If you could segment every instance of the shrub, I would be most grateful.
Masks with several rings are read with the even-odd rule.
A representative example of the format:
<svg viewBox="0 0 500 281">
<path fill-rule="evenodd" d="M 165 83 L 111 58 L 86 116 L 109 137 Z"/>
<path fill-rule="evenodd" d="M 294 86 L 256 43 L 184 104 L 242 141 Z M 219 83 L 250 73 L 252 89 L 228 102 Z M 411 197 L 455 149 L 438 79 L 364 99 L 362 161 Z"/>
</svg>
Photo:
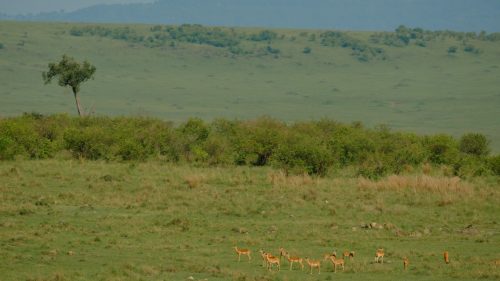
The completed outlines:
<svg viewBox="0 0 500 281">
<path fill-rule="evenodd" d="M 477 157 L 468 155 L 465 155 L 458 160 L 453 166 L 454 174 L 462 178 L 467 178 L 488 175 L 491 171 L 489 166 L 488 168 L 488 163 Z"/>
<path fill-rule="evenodd" d="M 9 137 L 0 135 L 0 160 L 12 160 L 17 153 L 17 148 L 15 142 Z"/>
<path fill-rule="evenodd" d="M 470 44 L 467 44 L 464 48 L 464 52 L 475 54 L 479 54 L 481 52 L 480 49 L 479 49 L 474 46 Z"/>
<path fill-rule="evenodd" d="M 241 125 L 238 130 L 237 140 L 235 144 L 235 149 L 238 153 L 235 161 L 240 164 L 250 164 L 260 166 L 266 165 L 282 140 L 282 134 L 286 126 L 280 122 L 268 117 L 263 117 L 254 121 L 246 122 Z"/>
<path fill-rule="evenodd" d="M 390 170 L 390 166 L 388 165 L 389 161 L 384 155 L 378 154 L 372 154 L 365 160 L 359 165 L 357 174 L 360 176 L 371 179 L 378 179 L 386 175 Z"/>
<path fill-rule="evenodd" d="M 486 156 L 490 153 L 489 147 L 489 143 L 488 139 L 484 135 L 477 133 L 469 133 L 462 136 L 459 142 L 459 147 L 461 152 L 472 155 L 479 156 Z"/>
<path fill-rule="evenodd" d="M 102 159 L 111 159 L 111 150 L 114 142 L 110 134 L 101 127 L 90 127 L 86 128 L 72 128 L 66 131 L 64 135 L 64 139 L 66 144 L 66 148 L 77 158 L 85 158 L 93 160 Z"/>
<path fill-rule="evenodd" d="M 313 50 L 309 47 L 305 47 L 302 52 L 305 54 L 310 54 L 312 51 Z"/>
<path fill-rule="evenodd" d="M 450 136 L 440 134 L 442 135 L 437 135 L 428 137 L 424 140 L 426 148 L 429 154 L 429 160 L 434 163 L 439 164 L 454 164 L 458 159 L 459 155 L 459 151 L 457 142 Z"/>
<path fill-rule="evenodd" d="M 489 168 L 495 175 L 500 176 L 500 155 L 496 155 L 487 159 L 487 161 Z"/>
<path fill-rule="evenodd" d="M 249 40 L 254 41 L 271 41 L 277 38 L 277 33 L 274 32 L 269 30 L 264 30 L 256 34 L 254 34 L 249 36 Z"/>
<path fill-rule="evenodd" d="M 275 166 L 285 170 L 286 174 L 301 174 L 318 175 L 322 176 L 326 174 L 328 167 L 332 166 L 332 162 L 327 146 L 323 144 L 313 137 L 302 135 L 293 135 L 287 137 L 278 147 L 273 157 L 273 162 Z"/>
<path fill-rule="evenodd" d="M 3 148 L 1 148 L 5 157 L 12 158 L 12 153 L 26 156 L 32 159 L 38 159 L 49 158 L 53 156 L 56 150 L 56 145 L 48 139 L 38 134 L 36 128 L 37 121 L 30 115 L 24 115 L 24 116 L 0 123 L 0 134 L 3 140 Z"/>
</svg>

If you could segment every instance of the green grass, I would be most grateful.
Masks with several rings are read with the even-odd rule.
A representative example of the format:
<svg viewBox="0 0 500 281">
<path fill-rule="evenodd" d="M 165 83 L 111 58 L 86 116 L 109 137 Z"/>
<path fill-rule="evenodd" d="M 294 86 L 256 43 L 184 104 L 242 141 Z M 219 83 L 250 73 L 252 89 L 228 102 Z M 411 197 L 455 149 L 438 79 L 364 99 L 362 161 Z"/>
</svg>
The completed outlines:
<svg viewBox="0 0 500 281">
<path fill-rule="evenodd" d="M 476 279 L 498 280 L 500 273 L 493 263 L 497 258 L 500 245 L 498 219 L 500 213 L 498 179 L 480 179 L 470 182 L 444 177 L 439 169 L 433 169 L 431 177 L 416 173 L 385 179 L 377 183 L 350 177 L 348 170 L 320 179 L 299 176 L 286 178 L 278 171 L 266 168 L 232 167 L 208 168 L 156 163 L 109 163 L 56 159 L 58 160 L 0 162 L 0 274 L 2 280 L 186 280 L 191 276 L 196 280 L 466 280 Z M 323 263 L 321 275 L 311 275 L 297 270 L 290 272 L 285 261 L 280 272 L 267 272 L 263 267 L 257 251 L 261 248 L 277 255 L 280 246 L 297 255 L 318 258 L 335 249 L 356 251 L 355 261 L 347 263 L 345 272 L 332 273 L 331 264 Z M 235 245 L 253 250 L 252 262 L 238 262 L 233 249 Z M 385 264 L 372 264 L 375 250 L 380 247 L 386 250 Z M 411 268 L 405 273 L 402 269 L 402 256 L 409 256 Z M 442 253 L 445 249 L 450 252 L 451 264 L 443 264 Z M 383 228 L 366 229 L 362 226 L 374 222 Z"/>
<path fill-rule="evenodd" d="M 181 43 L 175 47 L 148 48 L 142 45 L 104 38 L 71 36 L 68 31 L 77 24 L 0 22 L 0 42 L 5 46 L 0 51 L 0 98 L 0 111 L 3 117 L 34 111 L 43 113 L 66 112 L 77 114 L 70 90 L 55 85 L 43 86 L 41 72 L 46 70 L 48 62 L 56 61 L 65 53 L 80 60 L 87 59 L 97 66 L 96 80 L 83 84 L 81 98 L 85 108 L 93 108 L 98 115 L 148 115 L 175 121 L 182 121 L 195 116 L 207 119 L 220 117 L 251 119 L 265 114 L 284 120 L 291 121 L 326 117 L 344 122 L 361 121 L 369 125 L 386 124 L 395 129 L 423 133 L 448 133 L 457 136 L 470 131 L 483 133 L 490 138 L 495 152 L 500 151 L 500 131 L 498 126 L 500 99 L 500 42 L 470 41 L 483 52 L 477 55 L 464 52 L 460 42 L 451 39 L 431 41 L 426 48 L 411 46 L 403 48 L 383 46 L 389 56 L 387 61 L 375 60 L 363 63 L 349 55 L 350 50 L 321 46 L 319 40 L 319 31 L 306 31 L 317 34 L 315 41 L 309 41 L 309 36 L 298 30 L 275 30 L 285 37 L 272 43 L 273 47 L 281 50 L 279 58 L 271 56 L 231 56 L 227 51 L 213 47 Z M 352 32 L 352 36 L 366 41 L 370 33 Z M 244 46 L 250 48 L 264 47 L 267 43 L 246 42 Z M 150 25 L 130 25 L 139 32 L 146 33 Z M 449 56 L 446 51 L 452 44 L 460 48 L 455 55 Z M 258 32 L 260 29 L 236 29 L 242 32 Z M 311 54 L 303 54 L 304 47 L 311 47 Z"/>
</svg>

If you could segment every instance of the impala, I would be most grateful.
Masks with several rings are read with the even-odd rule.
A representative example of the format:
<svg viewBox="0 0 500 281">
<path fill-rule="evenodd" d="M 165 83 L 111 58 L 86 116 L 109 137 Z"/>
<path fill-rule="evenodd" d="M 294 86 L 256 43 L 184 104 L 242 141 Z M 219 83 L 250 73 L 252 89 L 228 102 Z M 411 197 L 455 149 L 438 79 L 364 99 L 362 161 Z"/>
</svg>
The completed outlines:
<svg viewBox="0 0 500 281">
<path fill-rule="evenodd" d="M 279 248 L 280 256 L 280 261 L 282 260 L 282 256 L 283 257 L 285 257 L 285 259 L 288 254 L 288 252 L 282 247 Z"/>
<path fill-rule="evenodd" d="M 337 258 L 332 256 L 330 259 L 334 267 L 334 272 L 336 272 L 336 270 L 337 266 L 341 266 L 343 271 L 344 271 L 345 262 L 344 259 L 337 259 Z"/>
<path fill-rule="evenodd" d="M 381 249 L 377 249 L 375 256 L 375 262 L 379 262 L 380 259 L 382 264 L 383 263 L 384 251 L 384 249 L 380 248 Z"/>
<path fill-rule="evenodd" d="M 320 274 L 320 272 L 321 262 L 318 260 L 310 260 L 310 259 L 306 257 L 305 260 L 308 264 L 310 268 L 310 274 L 312 274 L 312 269 L 314 268 L 318 268 L 318 274 Z"/>
<path fill-rule="evenodd" d="M 331 253 L 324 254 L 324 259 L 325 261 L 330 259 L 331 257 L 335 257 L 335 259 L 337 255 L 335 250 L 334 252 L 330 254 Z"/>
<path fill-rule="evenodd" d="M 343 253 L 343 257 L 344 259 L 349 258 L 351 260 L 353 257 L 354 259 L 355 252 L 353 251 L 344 251 Z"/>
<path fill-rule="evenodd" d="M 240 262 L 241 256 L 242 255 L 246 255 L 248 257 L 249 263 L 251 259 L 251 251 L 248 249 L 239 249 L 239 248 L 235 246 L 234 248 L 235 250 L 238 255 L 238 262 Z"/>
<path fill-rule="evenodd" d="M 403 261 L 404 270 L 408 270 L 407 269 L 409 265 L 409 260 L 406 256 L 405 258 L 404 256 Z"/>
<path fill-rule="evenodd" d="M 272 265 L 275 264 L 277 265 L 278 269 L 279 272 L 280 270 L 280 259 L 268 253 L 267 255 L 266 253 L 266 259 L 268 267 L 268 270 L 272 270 Z"/>
<path fill-rule="evenodd" d="M 448 264 L 449 262 L 449 255 L 448 251 L 445 251 L 443 254 L 445 263 Z"/>
<path fill-rule="evenodd" d="M 301 269 L 303 270 L 304 269 L 303 260 L 302 258 L 296 256 L 292 256 L 292 258 L 287 252 L 287 256 L 286 257 L 290 265 L 290 269 L 291 271 L 293 267 L 293 263 L 297 263 L 301 265 Z"/>
<path fill-rule="evenodd" d="M 263 267 L 267 266 L 267 258 L 266 258 L 268 254 L 269 253 L 264 252 L 263 249 L 260 249 L 259 252 L 261 255 L 263 261 L 263 265 L 262 265 Z"/>
</svg>

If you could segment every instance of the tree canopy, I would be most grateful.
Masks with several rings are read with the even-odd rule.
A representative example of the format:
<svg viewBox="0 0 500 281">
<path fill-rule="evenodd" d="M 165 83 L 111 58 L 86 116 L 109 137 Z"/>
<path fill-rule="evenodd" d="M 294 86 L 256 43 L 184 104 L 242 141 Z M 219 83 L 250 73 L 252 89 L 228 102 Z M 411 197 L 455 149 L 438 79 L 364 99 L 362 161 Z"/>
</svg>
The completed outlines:
<svg viewBox="0 0 500 281">
<path fill-rule="evenodd" d="M 62 58 L 58 63 L 49 63 L 48 66 L 49 70 L 47 72 L 43 72 L 42 75 L 45 84 L 49 84 L 54 78 L 58 77 L 58 85 L 64 87 L 71 87 L 77 105 L 77 109 L 80 116 L 83 114 L 79 100 L 78 95 L 82 83 L 94 77 L 96 71 L 96 67 L 92 65 L 86 60 L 82 63 L 77 62 L 73 57 L 70 57 L 65 54 Z"/>
</svg>

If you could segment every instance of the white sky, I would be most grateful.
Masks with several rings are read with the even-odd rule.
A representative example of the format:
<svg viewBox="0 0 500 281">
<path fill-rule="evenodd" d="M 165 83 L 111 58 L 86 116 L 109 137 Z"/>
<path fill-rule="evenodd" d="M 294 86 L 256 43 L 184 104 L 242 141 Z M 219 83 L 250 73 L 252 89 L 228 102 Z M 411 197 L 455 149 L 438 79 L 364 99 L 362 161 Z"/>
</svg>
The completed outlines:
<svg viewBox="0 0 500 281">
<path fill-rule="evenodd" d="M 155 0 L 0 0 L 0 13 L 12 15 L 20 14 L 33 13 L 56 11 L 63 10 L 70 11 L 98 4 L 106 4 L 129 3 L 136 3 L 155 2 Z"/>
</svg>

